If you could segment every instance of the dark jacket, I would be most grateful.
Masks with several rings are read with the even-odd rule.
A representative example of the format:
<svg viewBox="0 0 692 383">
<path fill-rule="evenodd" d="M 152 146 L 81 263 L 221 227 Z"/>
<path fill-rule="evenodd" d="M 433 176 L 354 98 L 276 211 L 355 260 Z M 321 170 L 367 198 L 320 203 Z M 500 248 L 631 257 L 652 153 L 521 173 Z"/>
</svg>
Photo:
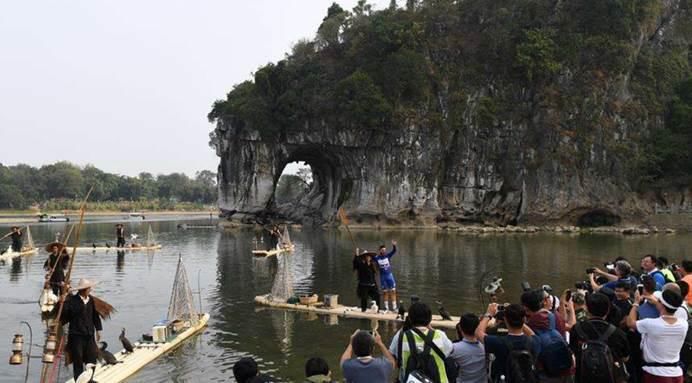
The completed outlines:
<svg viewBox="0 0 692 383">
<path fill-rule="evenodd" d="M 95 331 L 102 331 L 102 323 L 94 305 L 94 300 L 92 296 L 85 305 L 78 293 L 67 297 L 65 301 L 61 319 L 62 324 L 69 323 L 69 335 L 94 336 Z"/>
<path fill-rule="evenodd" d="M 59 284 L 60 282 L 64 282 L 65 276 L 65 270 L 69 264 L 69 257 L 66 253 L 61 257 L 59 263 L 58 260 L 58 255 L 52 252 L 47 259 L 44 264 L 44 269 L 50 272 L 55 267 L 54 271 L 50 278 L 50 282 L 53 284 Z M 56 261 L 58 264 L 56 266 Z"/>
<path fill-rule="evenodd" d="M 358 281 L 359 285 L 368 286 L 375 286 L 376 282 L 375 275 L 377 271 L 377 267 L 376 262 L 372 261 L 369 265 L 364 257 L 359 256 L 353 258 L 353 269 L 357 271 Z"/>
</svg>

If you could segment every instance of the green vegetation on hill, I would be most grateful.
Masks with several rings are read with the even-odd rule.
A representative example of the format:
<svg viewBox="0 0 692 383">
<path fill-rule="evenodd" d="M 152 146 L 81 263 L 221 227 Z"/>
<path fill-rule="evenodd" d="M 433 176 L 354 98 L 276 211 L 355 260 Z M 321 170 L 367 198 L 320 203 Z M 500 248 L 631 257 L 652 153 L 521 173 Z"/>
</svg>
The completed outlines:
<svg viewBox="0 0 692 383">
<path fill-rule="evenodd" d="M 57 163 L 36 168 L 23 164 L 8 167 L 0 164 L 0 209 L 25 209 L 33 205 L 38 205 L 45 210 L 57 210 L 78 208 L 78 200 L 84 196 L 90 187 L 94 187 L 89 201 L 99 203 L 94 205 L 106 210 L 133 210 L 146 209 L 151 210 L 174 209 L 184 202 L 198 206 L 216 202 L 216 174 L 206 170 L 197 173 L 194 180 L 181 173 L 154 176 L 149 173 L 140 173 L 136 178 L 103 172 L 92 165 L 81 168 L 65 161 Z"/>
<path fill-rule="evenodd" d="M 342 129 L 372 131 L 388 135 L 412 122 L 439 130 L 442 138 L 474 124 L 475 129 L 497 128 L 507 121 L 514 122 L 504 127 L 527 125 L 524 144 L 539 153 L 533 160 L 536 165 L 557 158 L 561 164 L 579 168 L 594 153 L 608 152 L 603 162 L 614 161 L 627 169 L 602 164 L 603 172 L 615 172 L 636 188 L 667 185 L 689 185 L 692 168 L 690 157 L 691 77 L 688 39 L 692 40 L 692 24 L 686 2 L 679 3 L 675 19 L 667 15 L 661 0 L 591 0 L 569 1 L 537 0 L 408 0 L 402 9 L 394 1 L 387 9 L 375 11 L 363 0 L 351 12 L 334 3 L 330 6 L 313 40 L 299 41 L 285 59 L 258 68 L 252 80 L 237 84 L 224 100 L 217 100 L 208 116 L 210 121 L 222 120 L 236 126 L 250 126 L 267 139 L 275 139 L 325 124 Z M 665 32 L 666 40 L 656 42 Z"/>
</svg>

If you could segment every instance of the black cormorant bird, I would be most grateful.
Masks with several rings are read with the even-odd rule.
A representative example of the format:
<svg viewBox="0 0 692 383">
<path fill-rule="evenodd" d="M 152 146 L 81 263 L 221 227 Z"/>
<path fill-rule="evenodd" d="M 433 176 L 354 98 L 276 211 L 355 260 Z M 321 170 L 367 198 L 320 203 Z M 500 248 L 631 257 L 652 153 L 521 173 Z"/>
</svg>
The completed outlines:
<svg viewBox="0 0 692 383">
<path fill-rule="evenodd" d="M 398 310 L 397 319 L 405 320 L 406 310 L 404 306 L 403 301 L 400 301 Z"/>
<path fill-rule="evenodd" d="M 112 353 L 106 350 L 106 349 L 108 345 L 107 343 L 102 341 L 101 343 L 101 347 L 98 352 L 98 355 L 100 359 L 104 360 L 106 365 L 111 365 L 119 363 L 123 363 L 123 361 L 118 361 Z"/>
<path fill-rule="evenodd" d="M 125 333 L 125 328 L 123 328 L 119 338 L 124 348 L 128 353 L 134 351 L 134 348 L 130 341 L 126 338 Z"/>
<path fill-rule="evenodd" d="M 443 320 L 447 320 L 451 321 L 452 320 L 451 316 L 443 306 L 441 301 L 437 301 L 435 302 L 439 305 L 438 310 L 439 313 Z"/>
</svg>

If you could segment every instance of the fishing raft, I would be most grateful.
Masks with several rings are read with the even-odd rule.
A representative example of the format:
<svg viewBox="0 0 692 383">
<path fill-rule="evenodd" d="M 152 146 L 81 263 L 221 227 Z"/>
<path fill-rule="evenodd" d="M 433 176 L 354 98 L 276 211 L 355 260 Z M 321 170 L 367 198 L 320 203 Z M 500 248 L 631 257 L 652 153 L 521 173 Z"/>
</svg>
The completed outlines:
<svg viewBox="0 0 692 383">
<path fill-rule="evenodd" d="M 105 246 L 88 246 L 76 247 L 77 251 L 148 251 L 161 249 L 163 245 L 157 244 L 158 245 L 146 246 L 131 246 L 121 247 L 109 246 L 111 247 Z"/>
<path fill-rule="evenodd" d="M 209 313 L 202 313 L 194 309 L 194 302 L 185 269 L 180 256 L 177 268 L 168 309 L 167 320 L 157 323 L 152 329 L 152 340 L 135 342 L 133 352 L 122 350 L 114 355 L 117 360 L 123 362 L 112 365 L 97 364 L 93 376 L 93 381 L 101 383 L 115 383 L 123 381 L 162 355 L 180 346 L 183 342 L 204 329 L 210 317 Z M 73 379 L 66 383 L 75 383 Z"/>
<path fill-rule="evenodd" d="M 264 257 L 275 256 L 284 253 L 288 253 L 294 251 L 295 247 L 295 245 L 291 244 L 290 245 L 284 246 L 278 249 L 262 250 L 253 250 L 252 252 L 253 256 L 258 257 Z"/>
<path fill-rule="evenodd" d="M 11 247 L 8 248 L 7 251 L 0 255 L 0 263 L 4 263 L 16 258 L 23 256 L 27 256 L 35 254 L 39 252 L 34 243 L 29 226 L 26 226 L 26 244 L 22 247 L 21 251 L 17 252 L 12 251 Z"/>
<path fill-rule="evenodd" d="M 321 315 L 326 315 L 357 319 L 366 319 L 397 322 L 403 322 L 403 318 L 399 317 L 397 313 L 393 312 L 383 313 L 378 313 L 367 310 L 363 313 L 359 307 L 351 306 L 345 306 L 337 304 L 332 307 L 326 305 L 322 302 L 317 302 L 313 304 L 301 304 L 299 303 L 293 304 L 280 300 L 274 300 L 271 294 L 256 296 L 254 299 L 255 303 L 264 306 L 280 309 L 315 313 Z M 437 315 L 433 315 L 431 325 L 436 328 L 441 328 L 454 329 L 459 320 L 459 316 L 451 316 L 452 320 L 443 320 L 441 316 Z"/>
</svg>

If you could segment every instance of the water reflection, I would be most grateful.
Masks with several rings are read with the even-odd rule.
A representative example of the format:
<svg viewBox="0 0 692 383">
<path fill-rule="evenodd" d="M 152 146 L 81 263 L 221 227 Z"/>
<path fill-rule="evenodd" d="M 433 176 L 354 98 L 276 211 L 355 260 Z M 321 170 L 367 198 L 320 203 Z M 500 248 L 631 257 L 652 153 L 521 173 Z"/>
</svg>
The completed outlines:
<svg viewBox="0 0 692 383">
<path fill-rule="evenodd" d="M 149 332 L 153 323 L 165 317 L 178 254 L 182 254 L 195 290 L 197 270 L 202 288 L 203 306 L 212 316 L 206 332 L 142 370 L 131 381 L 163 382 L 176 381 L 232 381 L 232 364 L 244 355 L 256 358 L 262 370 L 287 381 L 301 381 L 305 360 L 316 355 L 326 358 L 339 380 L 338 358 L 354 329 L 371 329 L 371 321 L 328 317 L 257 307 L 253 300 L 256 295 L 269 293 L 279 269 L 278 257 L 256 258 L 252 256 L 254 234 L 252 230 L 227 232 L 196 230 L 178 231 L 175 226 L 182 221 L 152 223 L 152 228 L 165 248 L 156 252 L 92 252 L 77 255 L 73 278 L 89 277 L 99 281 L 95 294 L 113 304 L 118 311 L 111 320 L 104 322 L 104 338 L 109 344 L 118 345 L 119 328 L 126 327 L 133 335 Z M 355 241 L 360 248 L 376 249 L 379 244 L 397 240 L 399 250 L 391 262 L 401 299 L 406 303 L 413 294 L 430 303 L 440 299 L 453 315 L 468 311 L 481 312 L 485 297 L 480 291 L 489 277 L 501 276 L 506 293 L 499 298 L 505 301 L 515 301 L 521 290 L 521 282 L 526 281 L 535 286 L 546 283 L 558 291 L 583 278 L 583 269 L 623 255 L 638 265 L 639 255 L 651 252 L 678 261 L 692 245 L 692 235 L 629 237 L 602 235 L 570 236 L 535 234 L 473 236 L 434 231 L 368 231 L 354 231 Z M 355 276 L 351 268 L 353 246 L 347 234 L 337 231 L 303 230 L 291 229 L 291 237 L 296 245 L 296 251 L 285 257 L 294 293 L 338 294 L 340 304 L 357 305 Z M 3 293 L 0 321 L 11 325 L 0 327 L 0 340 L 11 338 L 15 321 L 28 320 L 35 330 L 43 327 L 36 302 L 41 291 L 44 274 L 41 266 L 47 255 L 42 253 L 2 267 L 8 269 L 0 274 L 0 289 Z M 114 242 L 113 223 L 87 224 L 82 235 L 86 243 Z M 36 241 L 44 244 L 53 240 L 57 232 L 67 232 L 68 226 L 60 224 L 31 227 Z M 0 364 L 0 374 L 10 382 L 23 379 L 23 369 Z M 379 331 L 387 342 L 397 329 L 396 324 L 380 322 Z M 149 223 L 134 222 L 127 224 L 128 232 L 145 234 Z M 32 364 L 32 378 L 39 378 L 40 363 Z M 69 371 L 63 369 L 61 377 L 69 376 Z"/>
</svg>

